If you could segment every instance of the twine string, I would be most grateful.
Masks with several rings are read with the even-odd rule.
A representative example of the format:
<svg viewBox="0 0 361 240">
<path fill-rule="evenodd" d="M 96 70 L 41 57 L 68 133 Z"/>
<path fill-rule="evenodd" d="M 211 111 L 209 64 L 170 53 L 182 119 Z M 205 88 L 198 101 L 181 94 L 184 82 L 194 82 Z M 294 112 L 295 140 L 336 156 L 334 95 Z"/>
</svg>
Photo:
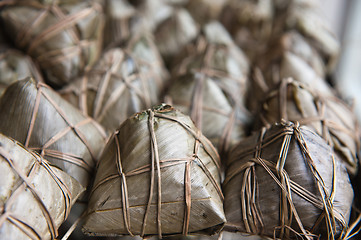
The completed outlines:
<svg viewBox="0 0 361 240">
<path fill-rule="evenodd" d="M 2 157 L 9 165 L 15 174 L 20 178 L 23 183 L 19 185 L 17 189 L 15 189 L 10 197 L 7 201 L 3 210 L 3 212 L 0 218 L 0 227 L 4 224 L 6 220 L 15 225 L 19 230 L 23 232 L 31 238 L 35 236 L 40 240 L 43 236 L 35 230 L 35 228 L 26 219 L 22 219 L 11 213 L 12 205 L 15 204 L 17 198 L 28 188 L 36 201 L 46 222 L 51 239 L 55 239 L 58 234 L 55 222 L 36 187 L 32 183 L 32 182 L 38 171 L 42 168 L 49 174 L 63 195 L 64 213 L 63 221 L 66 219 L 70 211 L 70 206 L 72 201 L 72 197 L 70 191 L 63 181 L 56 174 L 51 168 L 49 164 L 34 153 L 28 152 L 33 155 L 34 160 L 33 164 L 28 173 L 24 173 L 20 166 L 13 160 L 9 152 L 2 147 L 0 147 L 0 154 Z"/>
<path fill-rule="evenodd" d="M 280 189 L 280 225 L 274 229 L 274 235 L 283 238 L 290 238 L 292 234 L 300 236 L 304 239 L 313 239 L 314 235 L 310 233 L 322 222 L 326 222 L 328 239 L 334 239 L 335 237 L 337 224 L 341 224 L 345 229 L 347 225 L 343 216 L 333 205 L 337 178 L 335 160 L 332 155 L 332 173 L 333 175 L 331 185 L 328 190 L 322 177 L 318 171 L 311 156 L 299 124 L 291 125 L 286 126 L 274 134 L 265 137 L 265 128 L 262 129 L 256 146 L 253 150 L 245 149 L 240 154 L 239 159 L 253 153 L 254 157 L 237 167 L 231 167 L 223 184 L 226 185 L 234 178 L 243 173 L 243 179 L 241 187 L 241 203 L 243 226 L 248 233 L 257 234 L 262 234 L 263 221 L 261 213 L 255 202 L 257 198 L 257 181 L 256 176 L 252 176 L 256 167 L 260 167 L 264 169 L 274 181 Z M 289 150 L 291 139 L 294 139 L 300 148 L 304 160 L 306 165 L 311 172 L 317 188 L 317 193 L 312 193 L 291 179 L 284 168 Z M 309 231 L 305 229 L 297 210 L 293 204 L 292 194 L 296 194 L 304 200 L 321 210 L 319 217 L 312 229 Z M 264 158 L 261 154 L 263 149 L 272 143 L 282 140 L 279 157 L 276 162 L 272 162 Z M 291 227 L 295 221 L 299 230 Z M 239 228 L 242 226 L 234 226 L 233 227 Z"/>
</svg>

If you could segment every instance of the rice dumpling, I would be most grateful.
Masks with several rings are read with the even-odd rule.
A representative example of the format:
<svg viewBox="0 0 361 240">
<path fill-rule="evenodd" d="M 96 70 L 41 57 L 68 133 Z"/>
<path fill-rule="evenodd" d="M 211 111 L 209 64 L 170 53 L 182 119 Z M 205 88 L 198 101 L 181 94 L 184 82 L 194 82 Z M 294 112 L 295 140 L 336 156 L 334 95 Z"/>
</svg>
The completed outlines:
<svg viewBox="0 0 361 240">
<path fill-rule="evenodd" d="M 104 24 L 102 7 L 96 0 L 80 1 L 82 0 L 63 1 L 49 0 L 51 1 L 35 0 L 16 0 L 5 2 L 0 14 L 0 18 L 3 22 L 7 33 L 10 39 L 18 48 L 23 50 L 37 62 L 44 73 L 46 81 L 56 87 L 60 87 L 69 82 L 75 77 L 79 75 L 87 68 L 93 65 L 99 56 L 102 45 L 102 36 Z"/>
<path fill-rule="evenodd" d="M 312 129 L 323 138 L 332 148 L 346 166 L 350 175 L 354 176 L 357 172 L 359 160 L 358 155 L 360 148 L 359 124 L 355 115 L 348 105 L 335 96 L 326 96 L 315 93 L 311 88 L 292 79 L 284 79 L 279 86 L 267 95 L 261 107 L 258 118 L 261 122 L 261 126 L 269 126 L 276 122 L 281 121 L 282 119 L 295 122 L 296 120 L 302 125 L 306 125 Z"/>
<path fill-rule="evenodd" d="M 251 116 L 244 106 L 248 87 L 248 69 L 249 67 L 247 59 L 241 50 L 235 45 L 227 32 L 219 22 L 212 22 L 204 26 L 202 33 L 198 38 L 196 43 L 187 48 L 193 54 L 183 59 L 177 70 L 167 93 L 174 107 L 189 115 L 205 136 L 210 139 L 220 152 L 221 156 L 228 151 L 229 148 L 236 143 L 247 134 L 247 129 Z"/>
<path fill-rule="evenodd" d="M 16 81 L 24 79 L 28 77 L 32 77 L 38 82 L 43 82 L 41 74 L 36 65 L 29 56 L 24 55 L 23 53 L 15 49 L 6 47 L 0 45 L 0 97 L 5 90 L 7 86 Z"/>
<path fill-rule="evenodd" d="M 223 197 L 220 185 L 219 157 L 215 149 L 194 125 L 190 118 L 175 110 L 171 106 L 163 104 L 136 114 L 124 122 L 109 140 L 100 160 L 90 198 L 87 217 L 83 228 L 86 233 L 99 236 L 110 235 L 139 235 L 143 237 L 149 235 L 159 235 L 157 236 L 180 234 L 185 235 L 196 232 L 203 232 L 209 235 L 218 232 L 226 222 L 223 211 Z"/>
<path fill-rule="evenodd" d="M 226 4 L 221 15 L 221 21 L 234 38 L 236 43 L 244 50 L 251 62 L 253 62 L 257 57 L 262 56 L 267 47 L 267 43 L 271 37 L 274 14 L 274 1 L 270 0 L 260 0 L 256 1 L 252 0 L 245 0 L 241 1 L 237 0 L 229 0 Z"/>
<path fill-rule="evenodd" d="M 224 7 L 228 1 L 229 0 L 189 0 L 186 5 L 187 9 L 198 24 L 203 25 L 211 21 L 219 19 L 221 14 Z"/>
<path fill-rule="evenodd" d="M 98 157 L 105 144 L 105 133 L 101 126 L 92 119 L 85 116 L 68 102 L 63 99 L 53 90 L 48 86 L 42 83 L 37 83 L 31 78 L 16 82 L 8 87 L 0 100 L 0 132 L 15 139 L 31 150 L 35 150 L 48 161 L 60 168 L 76 179 L 86 188 L 90 181 L 90 177 L 96 164 Z"/>
<path fill-rule="evenodd" d="M 52 166 L 38 154 L 28 150 L 20 143 L 1 134 L 0 135 L 0 235 L 0 239 L 15 239 L 19 240 L 38 239 L 50 240 L 57 237 L 57 230 L 60 225 L 67 217 L 72 206 L 84 189 L 77 181 L 59 169 Z"/>
<path fill-rule="evenodd" d="M 332 73 L 335 69 L 340 49 L 340 45 L 334 33 L 332 32 L 330 27 L 321 13 L 321 9 L 322 5 L 313 3 L 309 4 L 310 1 L 304 1 L 292 0 L 287 2 L 283 9 L 277 11 L 275 16 L 273 32 L 273 37 L 277 38 L 285 32 L 292 30 L 296 31 L 306 38 L 308 43 L 314 47 L 322 58 L 325 65 L 327 74 Z M 318 0 L 313 2 L 319 2 Z"/>
<path fill-rule="evenodd" d="M 172 8 L 168 16 L 159 23 L 154 31 L 155 41 L 160 52 L 164 60 L 169 68 L 176 64 L 174 61 L 178 54 L 182 53 L 183 49 L 196 38 L 199 32 L 199 27 L 195 21 L 187 10 L 183 8 Z"/>
<path fill-rule="evenodd" d="M 116 47 L 128 40 L 132 35 L 135 30 L 139 27 L 142 22 L 139 11 L 134 7 L 131 4 L 128 0 L 105 0 L 104 3 L 105 25 L 104 30 L 104 45 L 106 49 Z"/>
<path fill-rule="evenodd" d="M 353 197 L 353 192 L 346 169 L 334 155 L 332 150 L 322 138 L 309 129 L 290 122 L 284 122 L 272 125 L 269 129 L 263 128 L 233 148 L 227 163 L 226 176 L 223 186 L 225 197 L 225 208 L 228 230 L 238 231 L 278 239 L 341 239 L 347 229 Z"/>
<path fill-rule="evenodd" d="M 168 73 L 150 35 L 145 33 L 132 36 L 125 49 L 117 48 L 110 49 L 105 53 L 97 64 L 85 75 L 70 85 L 60 91 L 61 95 L 70 102 L 81 110 L 85 114 L 90 116 L 100 123 L 111 133 L 119 127 L 121 123 L 133 114 L 160 103 L 160 98 L 163 93 L 168 77 Z"/>
<path fill-rule="evenodd" d="M 323 95 L 334 95 L 336 91 L 331 88 L 330 84 L 326 82 L 326 78 L 327 72 L 325 63 L 318 52 L 302 35 L 295 31 L 291 31 L 286 33 L 285 33 L 278 39 L 273 40 L 273 42 L 269 43 L 269 48 L 266 52 L 263 57 L 258 59 L 255 64 L 259 69 L 255 70 L 251 84 L 249 97 L 247 105 L 252 112 L 258 112 L 259 103 L 264 100 L 265 95 L 271 90 L 277 87 L 282 79 L 287 78 L 292 78 L 308 86 Z"/>
</svg>

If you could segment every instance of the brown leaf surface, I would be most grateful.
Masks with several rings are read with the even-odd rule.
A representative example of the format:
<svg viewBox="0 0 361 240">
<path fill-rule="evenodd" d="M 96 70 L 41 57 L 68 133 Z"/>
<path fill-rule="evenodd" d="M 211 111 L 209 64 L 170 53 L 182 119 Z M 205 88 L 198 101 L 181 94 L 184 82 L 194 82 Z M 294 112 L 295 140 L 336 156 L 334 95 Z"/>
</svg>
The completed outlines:
<svg viewBox="0 0 361 240">
<path fill-rule="evenodd" d="M 241 50 L 235 46 L 231 38 L 223 27 L 223 26 L 216 22 L 212 22 L 204 27 L 202 35 L 198 38 L 196 43 L 189 47 L 188 52 L 192 54 L 183 60 L 177 70 L 167 94 L 175 107 L 184 113 L 190 115 L 196 126 L 201 129 L 203 134 L 212 141 L 222 155 L 233 145 L 246 135 L 247 125 L 250 120 L 250 115 L 244 106 L 245 97 L 248 86 L 248 62 Z"/>
<path fill-rule="evenodd" d="M 223 185 L 225 197 L 225 210 L 228 223 L 226 228 L 238 231 L 262 235 L 272 238 L 292 239 L 297 237 L 303 239 L 320 239 L 336 239 L 347 230 L 353 196 L 353 192 L 348 175 L 345 168 L 336 158 L 331 149 L 322 138 L 312 131 L 305 127 L 300 127 L 288 122 L 273 125 L 270 129 L 264 128 L 243 141 L 231 151 L 227 167 L 226 178 Z"/>
<path fill-rule="evenodd" d="M 105 127 L 111 133 L 120 126 L 121 123 L 133 114 L 160 103 L 160 97 L 163 93 L 165 87 L 168 80 L 168 73 L 164 66 L 163 62 L 150 34 L 146 33 L 139 33 L 138 35 L 134 35 L 123 49 L 119 48 L 109 49 L 92 69 L 82 77 L 70 85 L 61 90 L 60 94 L 66 99 L 81 110 L 83 113 L 92 117 Z"/>
<path fill-rule="evenodd" d="M 67 217 L 72 206 L 84 189 L 78 182 L 67 174 L 57 168 L 52 166 L 39 155 L 26 149 L 18 142 L 0 134 L 0 207 L 1 211 L 0 216 L 0 239 L 16 239 L 20 240 L 24 239 L 55 239 L 57 236 L 57 230 L 60 225 Z"/>
<path fill-rule="evenodd" d="M 42 82 L 44 81 L 38 68 L 30 57 L 15 49 L 7 47 L 0 46 L 0 73 L 1 71 L 0 78 L 0 97 L 7 87 L 11 84 L 19 80 L 24 79 L 28 77 L 32 77 L 38 82 Z"/>
<path fill-rule="evenodd" d="M 220 230 L 225 222 L 222 203 L 223 197 L 220 187 L 219 155 L 210 143 L 194 126 L 190 118 L 173 109 L 168 105 L 161 105 L 152 109 L 137 114 L 125 121 L 110 139 L 104 151 L 98 166 L 95 180 L 90 199 L 87 219 L 84 226 L 85 232 L 94 235 L 157 235 L 161 237 L 168 234 L 184 234 L 198 232 L 214 233 Z"/>
<path fill-rule="evenodd" d="M 104 129 L 92 119 L 83 115 L 74 107 L 63 99 L 49 87 L 42 83 L 36 83 L 31 78 L 16 82 L 9 86 L 0 100 L 0 131 L 20 142 L 30 149 L 38 152 L 46 159 L 63 170 L 76 179 L 85 187 L 87 187 L 99 154 L 105 144 L 105 138 Z"/>
<path fill-rule="evenodd" d="M 46 80 L 50 83 L 58 87 L 70 82 L 73 78 L 81 74 L 87 68 L 93 65 L 99 56 L 102 47 L 103 19 L 101 6 L 94 0 L 90 1 L 79 1 L 81 0 L 67 1 L 16 0 L 3 4 L 5 5 L 0 14 L 0 18 L 4 22 L 5 28 L 12 42 L 18 47 L 34 58 L 44 72 Z"/>
<path fill-rule="evenodd" d="M 323 138 L 333 148 L 335 152 L 346 166 L 350 175 L 354 176 L 358 168 L 358 153 L 360 150 L 360 135 L 358 122 L 352 110 L 341 100 L 334 96 L 324 96 L 312 91 L 311 88 L 292 79 L 284 79 L 279 86 L 279 87 L 269 93 L 261 106 L 259 119 L 263 126 L 268 126 L 283 119 L 284 120 L 296 122 L 297 121 L 302 125 L 306 125 L 312 129 Z"/>
</svg>

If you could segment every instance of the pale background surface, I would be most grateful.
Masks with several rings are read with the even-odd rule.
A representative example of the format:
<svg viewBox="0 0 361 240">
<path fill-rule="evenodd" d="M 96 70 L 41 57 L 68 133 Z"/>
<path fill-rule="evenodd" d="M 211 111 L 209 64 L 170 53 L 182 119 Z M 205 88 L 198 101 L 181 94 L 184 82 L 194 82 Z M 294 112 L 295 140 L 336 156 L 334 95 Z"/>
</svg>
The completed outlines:
<svg viewBox="0 0 361 240">
<path fill-rule="evenodd" d="M 354 102 L 355 111 L 361 123 L 361 13 L 361 0 L 321 0 L 322 5 L 321 7 L 321 11 L 340 40 L 341 46 L 341 52 L 339 62 L 335 76 L 335 87 L 341 92 L 343 96 Z"/>
</svg>

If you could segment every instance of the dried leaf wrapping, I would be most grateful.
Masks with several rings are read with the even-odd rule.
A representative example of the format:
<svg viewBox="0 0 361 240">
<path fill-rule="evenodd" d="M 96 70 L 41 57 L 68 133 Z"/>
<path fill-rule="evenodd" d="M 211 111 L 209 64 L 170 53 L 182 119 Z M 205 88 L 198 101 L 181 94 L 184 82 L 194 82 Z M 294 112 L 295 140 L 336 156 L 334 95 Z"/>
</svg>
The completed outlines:
<svg viewBox="0 0 361 240">
<path fill-rule="evenodd" d="M 192 0 L 187 2 L 186 7 L 188 11 L 189 11 L 196 22 L 202 25 L 203 25 L 210 21 L 219 19 L 223 9 L 226 4 L 228 0 Z"/>
<path fill-rule="evenodd" d="M 91 193 L 86 222 L 83 227 L 85 232 L 94 235 L 157 235 L 161 237 L 168 234 L 185 234 L 202 231 L 211 234 L 220 230 L 225 222 L 222 203 L 223 197 L 220 186 L 219 156 L 214 148 L 210 143 L 195 127 L 190 118 L 173 109 L 168 105 L 161 105 L 151 109 L 137 114 L 125 121 L 110 139 L 103 153 L 99 163 L 93 188 Z"/>
<path fill-rule="evenodd" d="M 197 36 L 199 32 L 199 27 L 190 14 L 186 9 L 182 8 L 172 8 L 166 16 L 157 26 L 154 32 L 155 37 L 155 41 L 160 52 L 167 65 L 172 65 L 175 57 L 182 52 L 182 50 L 185 46 L 193 41 Z"/>
<path fill-rule="evenodd" d="M 333 95 L 334 91 L 325 79 L 326 73 L 326 68 L 324 62 L 315 48 L 310 45 L 304 37 L 295 31 L 291 31 L 284 34 L 278 39 L 271 43 L 269 49 L 265 55 L 257 61 L 256 65 L 260 68 L 262 75 L 256 73 L 251 84 L 251 94 L 249 94 L 248 106 L 253 112 L 257 112 L 259 103 L 262 102 L 266 94 L 272 89 L 278 86 L 283 78 L 293 78 L 298 81 L 309 86 L 315 91 L 319 92 L 325 95 Z"/>
<path fill-rule="evenodd" d="M 320 13 L 320 8 L 318 8 L 316 4 L 307 4 L 297 3 L 297 1 L 289 1 L 285 8 L 279 11 L 276 15 L 273 32 L 274 37 L 281 35 L 284 32 L 291 30 L 297 31 L 304 36 L 312 47 L 316 48 L 325 63 L 327 73 L 333 72 L 336 66 L 337 59 L 339 54 L 340 45 L 336 37 Z"/>
<path fill-rule="evenodd" d="M 264 52 L 267 46 L 267 41 L 270 39 L 272 31 L 272 24 L 274 16 L 273 1 L 271 0 L 258 0 L 260 1 L 246 0 L 241 1 L 235 0 L 231 0 L 226 4 L 221 17 L 221 21 L 234 37 L 237 44 L 245 51 L 251 62 L 259 56 L 262 56 L 262 52 Z"/>
<path fill-rule="evenodd" d="M 162 0 L 144 0 L 138 1 L 132 1 L 129 3 L 133 4 L 135 3 L 137 9 L 142 17 L 145 21 L 147 28 L 153 32 L 157 25 L 168 16 L 172 10 L 172 6 L 168 5 Z"/>
<path fill-rule="evenodd" d="M 82 1 L 78 0 L 61 2 L 53 0 L 52 1 L 30 0 L 18 0 L 9 2 L 0 13 L 0 17 L 4 24 L 11 40 L 18 48 L 22 49 L 29 55 L 34 58 L 44 72 L 46 80 L 50 83 L 56 86 L 61 86 L 67 83 L 73 78 L 81 74 L 87 68 L 94 64 L 100 53 L 102 45 L 102 37 L 103 25 L 102 9 L 100 5 L 94 1 Z"/>
<path fill-rule="evenodd" d="M 153 32 L 161 22 L 166 19 L 169 18 L 176 8 L 184 7 L 188 0 L 133 0 L 129 2 L 136 7 L 140 14 L 144 19 L 147 26 Z"/>
<path fill-rule="evenodd" d="M 81 201 L 84 199 L 80 199 L 80 201 L 75 202 L 75 203 L 72 208 L 66 221 L 60 226 L 59 231 L 59 235 L 57 239 L 66 240 L 123 240 L 125 239 L 114 237 L 110 237 L 106 238 L 100 237 L 95 237 L 89 236 L 84 234 L 82 230 L 82 226 L 84 222 L 84 215 L 86 211 L 88 205 L 88 201 Z M 74 230 L 71 228 L 75 225 L 73 224 L 77 224 Z M 134 240 L 143 240 L 141 239 L 131 239 Z"/>
<path fill-rule="evenodd" d="M 350 175 L 356 175 L 358 166 L 358 154 L 360 150 L 360 144 L 359 125 L 354 114 L 348 106 L 335 96 L 326 96 L 320 95 L 312 91 L 309 87 L 290 79 L 286 79 L 281 82 L 278 88 L 270 92 L 267 96 L 265 102 L 261 105 L 260 116 L 263 125 L 269 125 L 282 119 L 292 121 L 297 121 L 301 124 L 309 127 L 326 140 L 346 166 Z"/>
<path fill-rule="evenodd" d="M 295 77 L 293 76 L 285 76 L 286 73 L 290 72 L 290 74 L 296 70 L 301 68 L 300 72 L 307 71 L 313 71 L 313 75 L 310 73 L 306 75 L 311 76 L 312 79 L 319 78 L 324 78 L 326 74 L 325 64 L 323 60 L 317 50 L 299 33 L 295 31 L 290 31 L 284 33 L 279 37 L 271 42 L 268 50 L 263 58 L 258 59 L 257 66 L 265 72 L 267 72 L 266 76 L 268 83 L 280 81 L 279 78 L 287 77 Z M 295 56 L 292 58 L 296 58 L 301 62 L 308 67 L 303 67 L 300 62 L 300 64 L 293 63 L 287 63 L 291 60 L 287 60 L 288 56 Z M 298 68 L 293 71 L 287 69 L 288 64 L 289 65 L 294 66 L 296 65 Z M 278 79 L 272 79 L 273 75 L 279 75 Z M 297 67 L 288 67 L 292 69 Z M 306 68 L 310 68 L 310 70 Z"/>
<path fill-rule="evenodd" d="M 138 11 L 130 4 L 128 0 L 105 0 L 104 3 L 105 23 L 104 32 L 104 47 L 115 47 L 120 44 L 123 43 L 129 39 L 136 28 L 140 26 L 141 22 L 141 18 Z"/>
<path fill-rule="evenodd" d="M 231 39 L 223 27 L 215 21 L 205 26 L 203 35 L 198 38 L 197 43 L 192 46 L 189 51 L 192 55 L 184 59 L 180 65 L 168 91 L 168 96 L 172 99 L 172 103 L 178 109 L 184 113 L 190 115 L 195 124 L 202 132 L 217 148 L 222 155 L 234 144 L 246 135 L 247 126 L 250 120 L 250 115 L 244 106 L 245 94 L 247 90 L 248 82 L 248 62 L 241 50 L 234 45 Z"/>
<path fill-rule="evenodd" d="M 42 76 L 37 67 L 30 57 L 27 56 L 15 49 L 4 47 L 0 46 L 0 97 L 4 91 L 5 91 L 6 87 L 16 81 L 24 79 L 27 77 L 32 77 L 38 82 L 43 82 Z"/>
<path fill-rule="evenodd" d="M 280 41 L 283 46 L 283 49 L 288 51 L 292 53 L 300 58 L 310 66 L 316 73 L 318 77 L 324 78 L 326 74 L 325 64 L 315 48 L 310 45 L 302 35 L 295 31 L 287 32 L 281 36 Z"/>
<path fill-rule="evenodd" d="M 0 131 L 20 142 L 30 149 L 37 151 L 46 159 L 50 162 L 63 170 L 80 182 L 85 188 L 87 186 L 98 156 L 105 144 L 105 138 L 104 129 L 92 119 L 86 117 L 70 104 L 64 100 L 54 91 L 44 84 L 40 83 L 35 83 L 33 79 L 28 79 L 17 82 L 9 86 L 0 100 Z"/>
<path fill-rule="evenodd" d="M 66 218 L 71 208 L 75 201 L 84 189 L 77 181 L 65 173 L 51 165 L 39 155 L 26 149 L 19 143 L 1 134 L 0 135 L 0 206 L 1 211 L 0 216 L 0 239 L 54 239 L 57 235 L 57 230 L 60 225 Z"/>
<path fill-rule="evenodd" d="M 234 230 L 283 239 L 294 239 L 298 238 L 307 239 L 335 239 L 344 234 L 347 229 L 353 197 L 353 191 L 346 170 L 342 164 L 336 160 L 331 149 L 322 138 L 312 131 L 304 127 L 285 122 L 274 125 L 268 130 L 264 128 L 243 141 L 232 150 L 227 164 L 226 177 L 223 186 L 225 197 L 225 210 L 229 228 Z"/>
<path fill-rule="evenodd" d="M 87 114 L 95 119 L 111 132 L 118 128 L 122 122 L 136 112 L 143 110 L 160 103 L 159 99 L 164 90 L 168 77 L 168 73 L 150 35 L 144 33 L 133 37 L 124 50 L 117 48 L 111 49 L 106 52 L 92 70 L 71 85 L 60 91 L 61 95 L 68 100 L 74 105 L 81 109 L 83 113 Z"/>
</svg>

